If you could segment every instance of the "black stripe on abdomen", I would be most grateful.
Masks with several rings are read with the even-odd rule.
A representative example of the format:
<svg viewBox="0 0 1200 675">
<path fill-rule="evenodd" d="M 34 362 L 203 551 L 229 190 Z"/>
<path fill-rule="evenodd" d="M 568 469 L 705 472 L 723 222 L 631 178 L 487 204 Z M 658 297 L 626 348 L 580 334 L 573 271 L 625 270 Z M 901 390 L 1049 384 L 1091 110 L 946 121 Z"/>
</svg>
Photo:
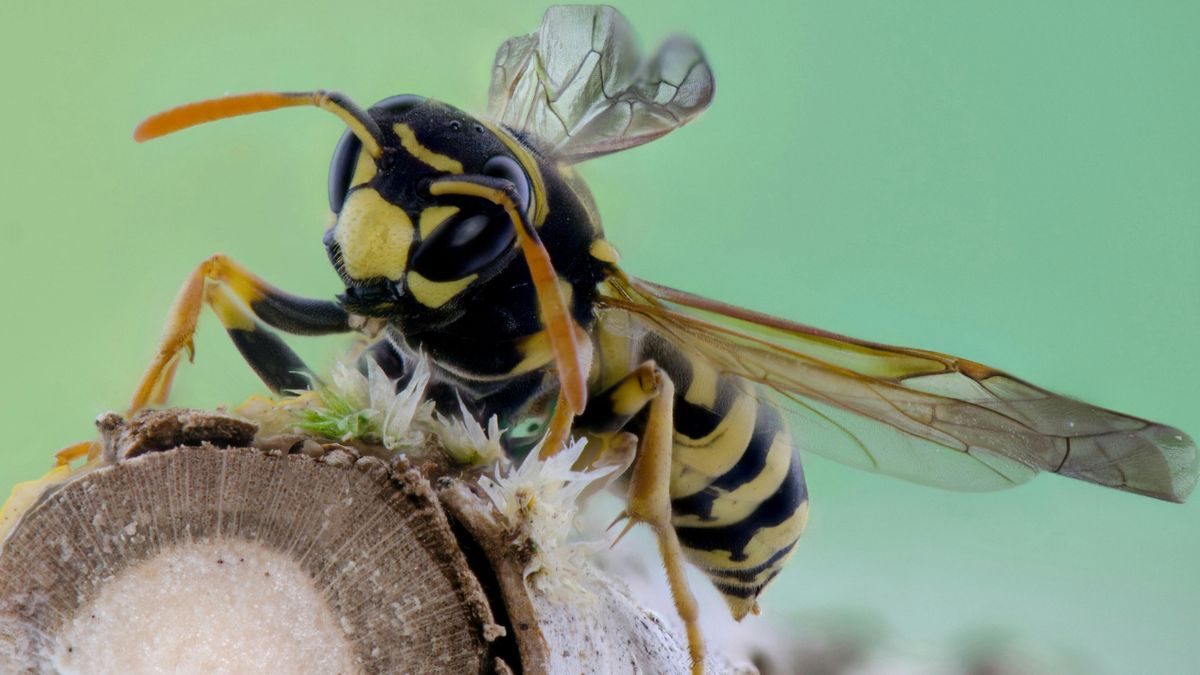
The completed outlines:
<svg viewBox="0 0 1200 675">
<path fill-rule="evenodd" d="M 793 550 L 798 542 L 798 540 L 777 551 L 762 563 L 752 567 L 733 569 L 705 569 L 706 573 L 714 579 L 714 583 L 721 583 L 723 579 L 728 583 L 737 582 L 752 583 L 758 580 L 759 575 L 767 571 L 789 555 Z M 764 581 L 761 585 L 765 585 Z"/>
<path fill-rule="evenodd" d="M 747 559 L 745 548 L 760 530 L 779 525 L 788 520 L 807 499 L 807 494 L 799 458 L 793 450 L 787 474 L 777 490 L 744 519 L 730 525 L 714 527 L 675 527 L 682 546 L 700 551 L 729 551 L 731 561 L 742 561 Z"/>
<path fill-rule="evenodd" d="M 687 390 L 681 387 L 677 388 L 673 413 L 674 417 L 673 424 L 675 431 L 694 439 L 702 439 L 712 434 L 728 412 L 739 395 L 743 395 L 728 377 L 719 377 L 715 401 L 711 407 L 691 402 L 685 398 Z"/>
<path fill-rule="evenodd" d="M 722 594 L 744 599 L 757 597 L 763 590 L 780 572 L 781 568 L 772 569 L 770 574 L 761 580 L 753 579 L 744 584 L 726 582 L 717 577 L 712 579 L 712 583 Z M 786 551 L 790 552 L 791 546 Z M 714 576 L 710 571 L 710 576 Z"/>
<path fill-rule="evenodd" d="M 711 520 L 714 502 L 721 498 L 722 494 L 733 491 L 762 474 L 766 466 L 767 458 L 781 425 L 780 415 L 774 406 L 760 402 L 757 407 L 755 425 L 751 438 L 738 461 L 727 471 L 713 480 L 705 489 L 690 495 L 672 500 L 672 510 L 677 515 L 693 515 L 705 520 Z M 680 408 L 677 401 L 676 412 Z M 677 431 L 683 432 L 676 425 Z"/>
</svg>

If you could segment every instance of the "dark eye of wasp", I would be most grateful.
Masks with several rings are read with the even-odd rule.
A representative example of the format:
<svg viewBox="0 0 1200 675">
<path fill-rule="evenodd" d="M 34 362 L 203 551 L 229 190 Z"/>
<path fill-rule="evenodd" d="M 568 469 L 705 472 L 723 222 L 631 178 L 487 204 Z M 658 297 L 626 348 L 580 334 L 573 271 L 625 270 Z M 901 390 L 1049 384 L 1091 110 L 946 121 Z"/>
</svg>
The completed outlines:
<svg viewBox="0 0 1200 675">
<path fill-rule="evenodd" d="M 432 281 L 449 281 L 463 278 L 482 269 L 502 255 L 512 244 L 516 235 L 513 225 L 504 212 L 496 207 L 480 212 L 468 212 L 460 213 L 438 227 L 429 238 L 424 241 L 415 253 L 412 264 L 413 270 Z"/>
<path fill-rule="evenodd" d="M 529 180 L 519 163 L 507 156 L 499 155 L 487 161 L 483 168 L 484 175 L 507 180 L 515 184 L 519 197 L 519 205 L 522 211 L 528 213 L 531 195 L 531 189 Z"/>
<path fill-rule="evenodd" d="M 334 151 L 329 171 L 328 191 L 330 207 L 333 212 L 339 213 L 346 198 L 361 149 L 361 142 L 351 131 L 346 131 L 342 136 Z"/>
</svg>

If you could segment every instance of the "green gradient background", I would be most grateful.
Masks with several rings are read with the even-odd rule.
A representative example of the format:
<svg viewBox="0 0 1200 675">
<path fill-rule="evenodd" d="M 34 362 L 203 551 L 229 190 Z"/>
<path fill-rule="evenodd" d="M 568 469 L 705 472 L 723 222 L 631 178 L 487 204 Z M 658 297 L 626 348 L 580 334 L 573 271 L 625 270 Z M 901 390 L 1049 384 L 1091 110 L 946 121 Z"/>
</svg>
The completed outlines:
<svg viewBox="0 0 1200 675">
<path fill-rule="evenodd" d="M 678 29 L 694 34 L 707 50 L 719 83 L 715 105 L 693 125 L 657 143 L 585 166 L 613 239 L 634 274 L 849 334 L 970 356 L 1063 392 L 1199 433 L 1197 339 L 1200 335 L 1200 79 L 1200 4 L 1192 2 L 923 3 L 625 4 L 622 8 L 648 43 Z M 309 7 L 295 3 L 74 3 L 9 0 L 0 9 L 0 50 L 5 96 L 0 112 L 0 176 L 3 307 L 0 491 L 43 472 L 54 449 L 90 436 L 93 415 L 123 405 L 148 358 L 175 288 L 201 257 L 223 250 L 285 289 L 326 298 L 339 289 L 319 241 L 325 220 L 325 169 L 341 125 L 316 111 L 291 111 L 209 127 L 140 147 L 129 139 L 138 118 L 169 105 L 231 91 L 339 87 L 364 104 L 401 91 L 427 94 L 475 111 L 483 107 L 492 52 L 503 38 L 535 28 L 542 5 L 477 2 L 441 9 L 402 0 Z M 807 463 L 814 508 L 810 529 L 793 563 L 765 601 L 768 615 L 795 615 L 798 627 L 834 616 L 864 616 L 912 650 L 942 650 L 997 630 L 1072 656 L 1090 673 L 1195 672 L 1200 645 L 1200 499 L 1182 508 L 1049 476 L 1007 493 L 968 495 L 929 490 L 812 459 Z M 197 339 L 198 363 L 181 371 L 174 402 L 202 406 L 238 400 L 261 388 L 210 316 Z M 335 352 L 336 340 L 293 343 L 317 364 Z"/>
</svg>

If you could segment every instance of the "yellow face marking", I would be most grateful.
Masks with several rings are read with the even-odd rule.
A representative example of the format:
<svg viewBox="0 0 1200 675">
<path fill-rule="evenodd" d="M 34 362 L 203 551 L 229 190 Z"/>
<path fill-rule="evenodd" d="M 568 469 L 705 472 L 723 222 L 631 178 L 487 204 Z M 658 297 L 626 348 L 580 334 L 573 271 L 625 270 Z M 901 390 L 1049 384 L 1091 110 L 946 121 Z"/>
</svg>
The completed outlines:
<svg viewBox="0 0 1200 675">
<path fill-rule="evenodd" d="M 341 248 L 345 271 L 354 279 L 367 279 L 381 276 L 393 281 L 399 280 L 406 270 L 408 253 L 414 236 L 414 228 L 410 218 L 402 209 L 388 202 L 374 190 L 365 188 L 351 192 L 342 208 L 334 238 Z"/>
<path fill-rule="evenodd" d="M 596 259 L 614 265 L 619 262 L 619 254 L 615 247 L 605 239 L 597 239 L 591 245 L 589 249 L 589 254 Z"/>
<path fill-rule="evenodd" d="M 541 226 L 545 221 L 548 214 L 548 203 L 544 181 L 537 161 L 527 149 L 519 142 L 502 129 L 485 121 L 481 121 L 513 154 L 524 169 L 530 178 L 533 192 L 534 213 L 530 215 L 532 224 L 536 227 Z"/>
<path fill-rule="evenodd" d="M 377 166 L 373 158 L 365 151 L 361 151 L 358 158 L 350 183 L 351 188 L 368 182 L 375 177 L 377 170 Z"/>
<path fill-rule="evenodd" d="M 431 281 L 416 272 L 410 271 L 407 276 L 407 285 L 410 292 L 421 304 L 435 309 L 440 307 L 453 298 L 478 278 L 478 274 L 472 274 L 459 280 L 440 282 Z"/>
<path fill-rule="evenodd" d="M 419 216 L 419 222 L 418 227 L 421 238 L 425 239 L 441 224 L 460 211 L 460 208 L 456 206 L 432 206 L 423 210 Z"/>
<path fill-rule="evenodd" d="M 463 168 L 460 162 L 449 157 L 435 152 L 420 144 L 413 130 L 408 125 L 401 123 L 393 124 L 393 130 L 400 139 L 402 147 L 413 157 L 437 170 L 453 174 L 463 174 Z"/>
</svg>

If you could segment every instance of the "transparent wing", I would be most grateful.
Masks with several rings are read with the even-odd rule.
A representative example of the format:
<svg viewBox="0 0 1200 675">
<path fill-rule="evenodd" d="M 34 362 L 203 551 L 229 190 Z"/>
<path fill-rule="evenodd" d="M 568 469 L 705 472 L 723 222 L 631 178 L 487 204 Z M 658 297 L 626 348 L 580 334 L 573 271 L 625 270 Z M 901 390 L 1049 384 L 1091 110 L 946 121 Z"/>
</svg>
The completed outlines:
<svg viewBox="0 0 1200 675">
<path fill-rule="evenodd" d="M 999 490 L 1028 480 L 1042 470 L 1169 501 L 1183 501 L 1196 485 L 1198 468 L 1195 442 L 1178 429 L 1096 407 L 1048 392 L 1005 373 L 971 361 L 929 351 L 892 347 L 825 332 L 635 279 L 611 279 L 601 310 L 628 312 L 646 327 L 710 360 L 721 372 L 756 382 L 777 393 L 790 413 L 799 447 L 844 463 L 929 485 L 960 490 Z"/>
<path fill-rule="evenodd" d="M 500 46 L 495 59 L 488 108 L 489 117 L 503 125 L 528 134 L 558 158 L 572 163 L 643 144 L 684 125 L 710 104 L 715 88 L 712 74 L 698 45 L 683 36 L 668 39 L 650 61 L 643 61 L 629 25 L 620 13 L 608 6 L 555 6 L 547 10 L 537 33 L 511 38 Z"/>
</svg>

